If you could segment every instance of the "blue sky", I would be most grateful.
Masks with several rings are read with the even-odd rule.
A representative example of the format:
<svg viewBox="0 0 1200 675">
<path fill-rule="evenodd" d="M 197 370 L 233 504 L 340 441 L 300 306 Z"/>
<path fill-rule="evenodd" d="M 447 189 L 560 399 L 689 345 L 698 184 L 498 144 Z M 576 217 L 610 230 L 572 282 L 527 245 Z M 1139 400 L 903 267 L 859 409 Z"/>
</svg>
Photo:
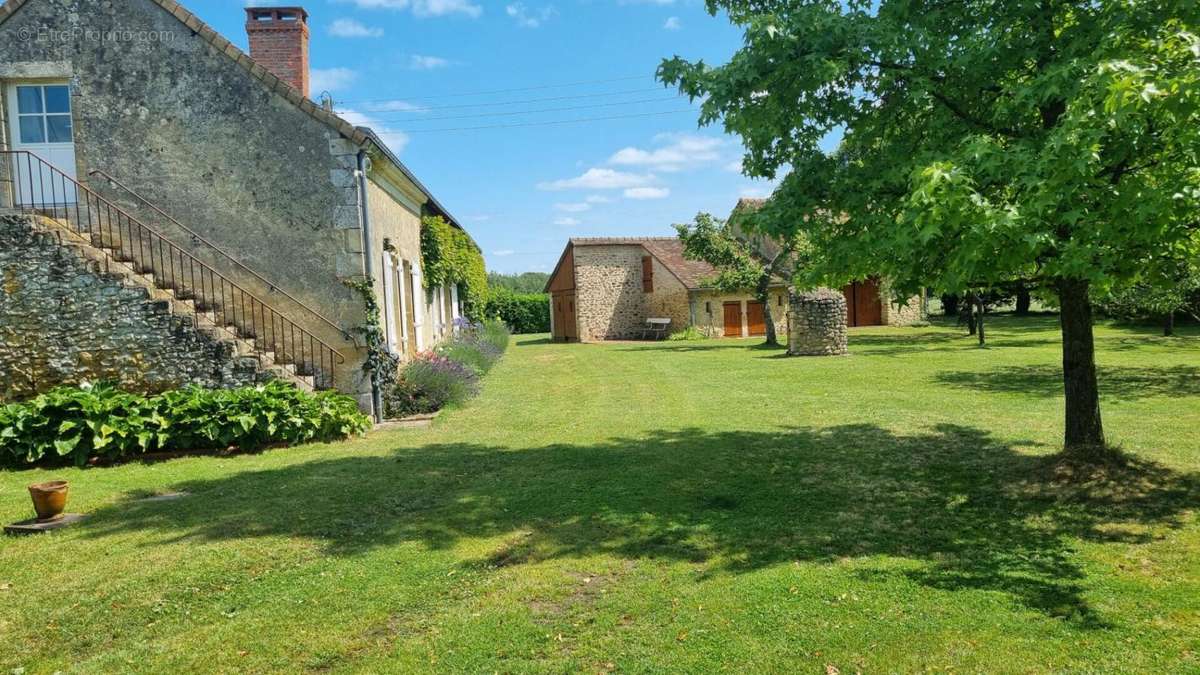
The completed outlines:
<svg viewBox="0 0 1200 675">
<path fill-rule="evenodd" d="M 739 176 L 740 144 L 716 127 L 697 129 L 695 107 L 654 81 L 653 72 L 662 58 L 676 55 L 722 64 L 740 44 L 741 34 L 722 17 L 709 17 L 699 0 L 529 0 L 506 2 L 479 0 L 308 0 L 314 99 L 324 88 L 351 122 L 373 126 L 481 245 L 490 269 L 505 272 L 550 271 L 569 236 L 672 235 L 671 223 L 689 221 L 699 210 L 726 216 L 740 196 L 766 196 L 771 186 Z M 238 3 L 192 0 L 188 5 L 215 28 L 245 49 L 244 14 Z M 578 123 L 573 120 L 620 116 Z"/>
</svg>

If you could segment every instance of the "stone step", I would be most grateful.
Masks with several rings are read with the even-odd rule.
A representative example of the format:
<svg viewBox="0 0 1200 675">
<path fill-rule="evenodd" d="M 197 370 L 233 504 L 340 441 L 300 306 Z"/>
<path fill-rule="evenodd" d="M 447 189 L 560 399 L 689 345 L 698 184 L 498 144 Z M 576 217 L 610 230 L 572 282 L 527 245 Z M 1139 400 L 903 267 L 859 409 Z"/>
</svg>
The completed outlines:
<svg viewBox="0 0 1200 675">
<path fill-rule="evenodd" d="M 113 240 L 102 241 L 98 235 L 79 234 L 69 225 L 44 216 L 32 219 L 41 237 L 51 240 L 83 262 L 92 272 L 118 282 L 126 288 L 140 292 L 160 311 L 170 314 L 217 342 L 226 345 L 232 356 L 246 364 L 253 362 L 257 369 L 309 391 L 315 389 L 315 376 L 301 373 L 291 358 L 259 345 L 257 338 L 229 322 L 228 318 L 208 307 L 198 311 L 196 301 L 188 293 L 160 287 L 158 278 L 152 270 L 141 270 L 133 261 L 121 260 L 119 246 Z"/>
</svg>

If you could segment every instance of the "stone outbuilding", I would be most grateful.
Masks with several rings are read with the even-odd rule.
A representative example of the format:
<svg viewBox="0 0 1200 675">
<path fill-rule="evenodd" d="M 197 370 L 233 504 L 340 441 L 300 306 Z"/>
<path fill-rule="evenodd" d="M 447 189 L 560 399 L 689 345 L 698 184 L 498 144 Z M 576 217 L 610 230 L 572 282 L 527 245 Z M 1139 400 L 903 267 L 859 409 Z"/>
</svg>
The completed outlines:
<svg viewBox="0 0 1200 675">
<path fill-rule="evenodd" d="M 713 337 L 745 337 L 766 335 L 764 306 L 749 293 L 729 294 L 715 290 L 706 282 L 718 273 L 710 264 L 684 258 L 682 241 L 675 237 L 605 238 L 571 238 L 545 288 L 551 297 L 552 335 L 559 340 L 591 342 L 605 340 L 637 338 L 645 332 L 648 318 L 670 319 L 670 333 L 693 325 Z M 787 290 L 782 282 L 769 289 L 777 335 L 786 335 L 786 312 Z"/>
<path fill-rule="evenodd" d="M 308 61 L 309 17 L 300 7 L 237 7 L 245 16 L 247 53 L 205 24 L 176 0 L 7 0 L 0 13 L 0 211 L 48 216 L 50 222 L 13 224 L 12 241 L 48 242 L 47 237 L 22 234 L 29 228 L 80 235 L 68 243 L 104 265 L 126 265 L 126 284 L 149 286 L 147 302 L 166 303 L 166 311 L 184 323 L 226 329 L 242 357 L 285 368 L 298 383 L 319 388 L 334 387 L 357 397 L 365 410 L 372 407 L 371 384 L 361 369 L 368 352 L 357 332 L 366 320 L 363 297 L 347 283 L 371 278 L 369 289 L 382 309 L 387 348 L 403 358 L 429 348 L 449 333 L 462 308 L 457 286 L 428 287 L 423 281 L 420 241 L 421 217 L 440 216 L 461 229 L 453 216 L 370 128 L 355 125 L 310 98 Z M 127 361 L 130 354 L 79 345 L 79 355 L 56 354 L 54 371 L 31 375 L 44 383 L 75 378 L 70 363 L 87 360 L 102 373 Z M 228 352 L 195 344 L 185 349 L 161 349 L 148 342 L 143 356 L 156 372 L 187 373 L 162 361 L 174 354 Z M 42 270 L 13 269 L 10 274 L 42 279 Z M 101 290 L 112 279 L 78 283 Z M 214 377 L 205 374 L 192 380 L 211 385 Z M 159 316 L 157 309 L 138 314 L 146 320 Z M 207 372 L 230 372 L 217 362 Z M 128 304 L 135 296 L 113 292 Z M 39 248 L 38 260 L 54 258 Z M 88 324 L 73 326 L 86 335 Z"/>
</svg>

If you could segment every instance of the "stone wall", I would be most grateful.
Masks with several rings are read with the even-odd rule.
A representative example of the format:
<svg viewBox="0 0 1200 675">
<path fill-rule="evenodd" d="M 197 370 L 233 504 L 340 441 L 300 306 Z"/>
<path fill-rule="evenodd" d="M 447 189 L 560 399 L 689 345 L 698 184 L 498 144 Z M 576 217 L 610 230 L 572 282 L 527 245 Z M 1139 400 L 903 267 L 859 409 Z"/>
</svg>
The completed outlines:
<svg viewBox="0 0 1200 675">
<path fill-rule="evenodd" d="M 653 263 L 653 292 L 643 292 L 642 279 L 642 257 L 648 254 L 642 246 L 634 244 L 578 245 L 573 248 L 576 273 L 576 302 L 579 337 L 584 342 L 608 339 L 634 339 L 642 334 L 648 318 L 670 318 L 672 332 L 690 325 L 688 290 L 669 270 L 655 259 Z"/>
<path fill-rule="evenodd" d="M 790 299 L 788 350 L 789 355 L 842 355 L 847 353 L 847 307 L 844 295 L 840 292 L 822 288 L 816 290 L 793 294 Z"/>
<path fill-rule="evenodd" d="M 165 301 L 152 301 L 143 288 L 130 288 L 58 243 L 52 234 L 35 231 L 27 216 L 0 216 L 0 399 L 10 400 L 31 396 L 60 384 L 102 380 L 118 381 L 124 388 L 137 391 L 158 391 L 193 384 L 209 387 L 235 387 L 253 383 L 269 376 L 259 371 L 257 359 L 234 357 L 230 343 L 219 342 L 196 330 L 190 321 L 173 315 Z"/>
<path fill-rule="evenodd" d="M 920 295 L 910 297 L 902 304 L 896 303 L 892 297 L 892 291 L 885 279 L 880 286 L 880 295 L 882 307 L 881 317 L 883 325 L 894 326 L 909 326 L 926 320 L 925 305 Z"/>
</svg>

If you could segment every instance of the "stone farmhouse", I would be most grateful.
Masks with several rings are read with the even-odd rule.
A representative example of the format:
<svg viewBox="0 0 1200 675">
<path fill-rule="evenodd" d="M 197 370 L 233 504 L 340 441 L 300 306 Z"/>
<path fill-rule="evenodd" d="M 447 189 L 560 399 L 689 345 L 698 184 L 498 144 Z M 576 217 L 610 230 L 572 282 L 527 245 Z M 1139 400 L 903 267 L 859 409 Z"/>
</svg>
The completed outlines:
<svg viewBox="0 0 1200 675">
<path fill-rule="evenodd" d="M 426 289 L 421 272 L 420 219 L 433 214 L 461 226 L 370 128 L 356 127 L 309 98 L 308 15 L 301 7 L 245 8 L 248 55 L 174 0 L 8 0 L 0 11 L 0 399 L 27 395 L 63 382 L 108 379 L 149 391 L 186 385 L 231 386 L 279 376 L 307 388 L 335 388 L 356 396 L 365 410 L 373 408 L 372 384 L 361 368 L 368 354 L 358 330 L 367 321 L 363 293 L 373 295 L 382 308 L 387 347 L 403 357 L 428 348 L 450 331 L 462 308 L 455 285 Z"/>
<path fill-rule="evenodd" d="M 553 339 L 588 342 L 618 339 L 635 339 L 645 334 L 649 318 L 669 319 L 671 333 L 692 325 L 712 337 L 746 337 L 766 335 L 764 306 L 748 291 L 730 294 L 715 290 L 709 283 L 718 273 L 709 263 L 684 258 L 682 242 L 676 237 L 635 237 L 627 238 L 570 238 L 544 290 L 550 294 Z M 889 303 L 886 283 L 875 277 L 849 284 L 840 290 L 846 301 L 846 326 L 907 325 L 924 318 L 919 296 L 903 304 Z M 736 233 L 764 258 L 774 257 L 779 245 L 765 237 L 738 230 L 739 215 L 762 206 L 763 200 L 741 199 L 729 217 Z M 777 336 L 788 336 L 789 286 L 781 280 L 770 287 L 769 299 Z"/>
</svg>

